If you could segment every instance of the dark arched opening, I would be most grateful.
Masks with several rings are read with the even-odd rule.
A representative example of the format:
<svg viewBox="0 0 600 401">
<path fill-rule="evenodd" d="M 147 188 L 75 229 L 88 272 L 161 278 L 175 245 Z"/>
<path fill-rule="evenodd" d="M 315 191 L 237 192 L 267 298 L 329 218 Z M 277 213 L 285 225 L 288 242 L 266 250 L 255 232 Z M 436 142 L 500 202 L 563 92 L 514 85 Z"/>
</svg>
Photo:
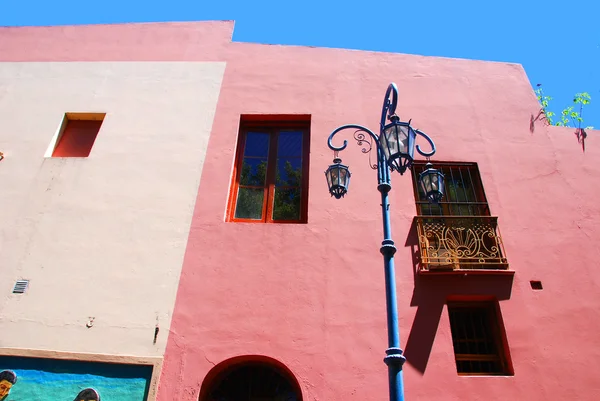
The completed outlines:
<svg viewBox="0 0 600 401">
<path fill-rule="evenodd" d="M 240 357 L 219 364 L 209 372 L 202 386 L 199 401 L 302 401 L 301 392 L 297 382 L 288 369 L 281 364 L 268 358 L 260 357 Z"/>
</svg>

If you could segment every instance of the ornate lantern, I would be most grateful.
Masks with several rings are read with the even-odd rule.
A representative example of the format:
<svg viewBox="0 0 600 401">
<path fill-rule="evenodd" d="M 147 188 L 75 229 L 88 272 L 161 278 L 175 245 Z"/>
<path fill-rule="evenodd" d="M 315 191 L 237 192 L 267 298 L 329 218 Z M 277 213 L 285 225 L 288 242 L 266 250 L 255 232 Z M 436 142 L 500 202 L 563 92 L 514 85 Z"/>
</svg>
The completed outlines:
<svg viewBox="0 0 600 401">
<path fill-rule="evenodd" d="M 415 130 L 411 127 L 410 122 L 401 122 L 395 114 L 389 117 L 391 123 L 384 127 L 379 138 L 381 147 L 384 153 L 390 168 L 403 174 L 413 163 L 414 148 L 416 136 Z"/>
<path fill-rule="evenodd" d="M 436 203 L 440 201 L 443 196 L 444 186 L 444 175 L 438 170 L 433 168 L 432 163 L 427 163 L 424 171 L 420 173 L 419 178 L 419 184 L 422 190 L 425 194 L 427 199 L 431 202 Z"/>
<path fill-rule="evenodd" d="M 335 158 L 333 161 L 334 164 L 330 165 L 325 172 L 330 194 L 337 199 L 339 199 L 347 193 L 351 174 L 349 170 L 348 166 L 343 165 L 340 158 Z"/>
</svg>

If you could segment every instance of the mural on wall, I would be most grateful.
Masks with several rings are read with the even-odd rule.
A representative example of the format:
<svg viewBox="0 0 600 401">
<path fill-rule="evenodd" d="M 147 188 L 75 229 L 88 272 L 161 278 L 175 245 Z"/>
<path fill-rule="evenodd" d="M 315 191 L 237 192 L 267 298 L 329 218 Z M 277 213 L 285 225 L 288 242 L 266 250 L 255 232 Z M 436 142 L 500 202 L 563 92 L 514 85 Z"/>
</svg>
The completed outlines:
<svg viewBox="0 0 600 401">
<path fill-rule="evenodd" d="M 9 370 L 4 371 L 0 372 L 0 401 L 5 400 L 9 394 L 12 387 L 16 382 L 17 378 L 16 374 L 13 371 Z"/>
<path fill-rule="evenodd" d="M 143 401 L 147 399 L 152 370 L 151 366 L 61 360 L 7 356 L 0 356 L 0 401 L 39 401 L 49 399 L 56 401 Z"/>
<path fill-rule="evenodd" d="M 74 401 L 101 401 L 100 396 L 96 390 L 90 388 L 82 390 L 75 398 Z"/>
</svg>

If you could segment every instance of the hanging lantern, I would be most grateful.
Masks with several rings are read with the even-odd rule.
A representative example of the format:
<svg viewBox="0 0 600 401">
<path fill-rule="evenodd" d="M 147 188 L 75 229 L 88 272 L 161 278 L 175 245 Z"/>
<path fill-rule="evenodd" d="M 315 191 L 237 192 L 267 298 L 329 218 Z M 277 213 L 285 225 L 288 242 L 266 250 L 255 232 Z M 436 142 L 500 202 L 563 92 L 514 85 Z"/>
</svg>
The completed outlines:
<svg viewBox="0 0 600 401">
<path fill-rule="evenodd" d="M 410 122 L 401 122 L 398 116 L 393 115 L 389 117 L 391 123 L 384 127 L 380 136 L 380 144 L 390 168 L 403 174 L 413 163 L 414 147 L 416 135 L 415 130 L 411 127 Z"/>
<path fill-rule="evenodd" d="M 420 173 L 419 178 L 419 184 L 423 192 L 428 200 L 433 203 L 438 203 L 442 199 L 444 191 L 444 175 L 438 170 L 433 168 L 432 163 L 427 163 L 424 171 Z"/>
<path fill-rule="evenodd" d="M 351 174 L 349 170 L 348 166 L 342 165 L 340 158 L 336 158 L 332 161 L 335 163 L 328 167 L 325 173 L 330 194 L 337 199 L 339 199 L 347 193 Z"/>
</svg>

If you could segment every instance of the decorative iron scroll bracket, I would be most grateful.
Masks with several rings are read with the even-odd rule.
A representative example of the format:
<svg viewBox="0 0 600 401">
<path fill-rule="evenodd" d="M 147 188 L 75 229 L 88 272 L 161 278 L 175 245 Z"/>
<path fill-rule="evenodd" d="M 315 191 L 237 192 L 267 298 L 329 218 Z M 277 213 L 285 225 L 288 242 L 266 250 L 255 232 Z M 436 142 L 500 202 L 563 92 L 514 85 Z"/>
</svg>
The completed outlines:
<svg viewBox="0 0 600 401">
<path fill-rule="evenodd" d="M 418 129 L 415 129 L 415 132 L 426 140 L 430 145 L 432 150 L 430 152 L 426 152 L 422 151 L 419 145 L 420 144 L 416 144 L 416 149 L 418 153 L 427 158 L 429 158 L 435 154 L 436 150 L 435 144 L 434 143 L 432 139 L 426 134 Z"/>
<path fill-rule="evenodd" d="M 390 83 L 385 94 L 380 123 L 380 131 L 384 131 L 383 130 L 386 124 L 386 119 L 391 120 L 394 116 L 399 118 L 395 113 L 397 105 L 398 95 L 398 91 L 397 87 L 395 83 Z"/>
<path fill-rule="evenodd" d="M 379 146 L 379 139 L 377 135 L 367 128 L 363 126 L 354 124 L 349 124 L 337 128 L 330 135 L 327 142 L 329 148 L 335 152 L 343 151 L 347 147 L 348 141 L 344 140 L 341 146 L 337 146 L 333 145 L 333 139 L 336 134 L 344 130 L 351 129 L 355 130 L 353 136 L 356 141 L 358 146 L 363 146 L 362 153 L 369 154 L 369 166 L 373 169 L 377 169 L 377 165 L 372 163 L 370 153 L 373 148 L 373 140 L 377 149 Z"/>
<path fill-rule="evenodd" d="M 385 155 L 379 153 L 381 149 L 380 142 L 380 137 L 384 132 L 387 120 L 394 121 L 398 121 L 400 117 L 396 115 L 396 110 L 398 99 L 398 90 L 395 83 L 391 83 L 388 87 L 384 99 L 380 123 L 380 135 L 376 134 L 368 128 L 361 125 L 353 124 L 349 124 L 341 126 L 335 129 L 330 135 L 327 142 L 329 148 L 335 152 L 339 152 L 346 149 L 348 141 L 344 140 L 342 144 L 338 146 L 333 144 L 333 139 L 339 132 L 350 129 L 354 131 L 354 138 L 359 146 L 363 146 L 362 153 L 369 153 L 369 166 L 373 169 L 377 169 L 377 164 L 372 163 L 370 153 L 373 148 L 373 142 L 378 151 L 378 163 L 382 160 L 386 165 Z M 414 129 L 414 133 L 422 137 L 429 143 L 431 150 L 427 151 L 422 150 L 419 144 L 416 144 L 416 149 L 418 153 L 424 157 L 429 158 L 435 154 L 436 148 L 432 139 L 426 134 L 418 129 Z M 398 124 L 406 125 L 408 129 L 412 130 L 409 123 L 400 123 Z"/>
<path fill-rule="evenodd" d="M 396 113 L 396 110 L 398 98 L 398 90 L 395 83 L 391 83 L 388 87 L 384 99 L 380 123 L 380 132 L 382 134 L 386 125 L 386 120 L 391 120 L 396 117 L 399 121 L 399 117 Z M 431 152 L 424 152 L 417 143 L 416 147 L 417 152 L 423 156 L 428 158 L 434 155 L 436 151 L 435 145 L 432 139 L 426 134 L 418 129 L 414 129 L 415 133 L 424 138 L 428 142 L 431 147 Z M 409 126 L 411 121 L 410 120 L 408 124 Z"/>
<path fill-rule="evenodd" d="M 378 147 L 379 145 L 379 139 L 377 135 L 367 128 L 363 126 L 355 124 L 349 124 L 338 127 L 334 130 L 330 135 L 327 142 L 329 148 L 334 151 L 342 151 L 347 147 L 348 141 L 346 140 L 343 141 L 342 145 L 338 146 L 333 145 L 333 139 L 337 133 L 345 130 L 352 129 L 356 130 L 354 136 L 357 141 L 358 145 L 361 146 L 365 140 L 363 132 L 369 135 L 375 142 Z M 363 151 L 363 153 L 368 153 L 368 151 Z"/>
</svg>

